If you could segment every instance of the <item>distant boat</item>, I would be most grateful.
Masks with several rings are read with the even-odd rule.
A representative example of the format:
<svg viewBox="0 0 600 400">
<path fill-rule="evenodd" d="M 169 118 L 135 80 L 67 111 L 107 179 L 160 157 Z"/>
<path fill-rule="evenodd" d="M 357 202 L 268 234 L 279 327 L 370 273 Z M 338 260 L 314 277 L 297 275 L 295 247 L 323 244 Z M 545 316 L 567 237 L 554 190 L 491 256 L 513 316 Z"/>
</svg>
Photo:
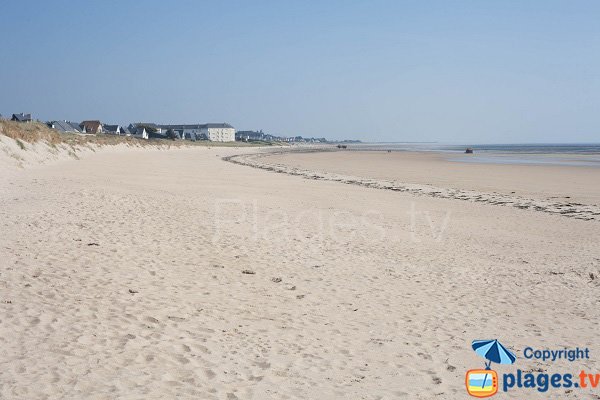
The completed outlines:
<svg viewBox="0 0 600 400">
<path fill-rule="evenodd" d="M 466 148 L 465 153 L 468 154 L 473 154 L 473 152 L 474 152 L 472 148 Z"/>
</svg>

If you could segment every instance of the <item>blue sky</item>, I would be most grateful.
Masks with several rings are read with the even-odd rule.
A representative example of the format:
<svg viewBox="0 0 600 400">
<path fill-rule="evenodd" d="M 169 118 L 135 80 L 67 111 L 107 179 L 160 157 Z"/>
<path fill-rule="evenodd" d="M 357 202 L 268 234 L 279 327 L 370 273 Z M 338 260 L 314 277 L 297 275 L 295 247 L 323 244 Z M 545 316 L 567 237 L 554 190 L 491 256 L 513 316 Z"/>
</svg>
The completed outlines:
<svg viewBox="0 0 600 400">
<path fill-rule="evenodd" d="M 329 2 L 305 1 L 45 1 L 7 0 L 0 5 L 0 113 L 31 112 L 39 119 L 100 119 L 111 124 L 144 121 L 163 123 L 229 122 L 238 129 L 258 129 L 277 134 L 387 141 L 431 141 L 469 143 L 546 142 L 600 142 L 600 1 L 333 1 Z"/>
</svg>

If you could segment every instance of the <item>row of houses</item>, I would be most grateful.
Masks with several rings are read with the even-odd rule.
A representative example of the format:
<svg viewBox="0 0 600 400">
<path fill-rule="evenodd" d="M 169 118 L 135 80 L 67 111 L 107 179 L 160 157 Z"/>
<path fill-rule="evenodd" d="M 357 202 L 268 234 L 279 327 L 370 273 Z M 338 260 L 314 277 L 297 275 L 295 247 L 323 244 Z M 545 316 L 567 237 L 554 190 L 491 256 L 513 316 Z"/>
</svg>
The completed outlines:
<svg viewBox="0 0 600 400">
<path fill-rule="evenodd" d="M 199 140 L 206 140 L 220 142 L 231 142 L 235 141 L 235 128 L 229 124 L 225 123 L 189 124 L 165 124 L 143 123 L 139 123 L 134 125 L 138 129 L 144 129 L 150 137 L 168 138 L 172 139 Z"/>
<path fill-rule="evenodd" d="M 254 141 L 277 142 L 284 142 L 307 143 L 328 143 L 327 139 L 323 138 L 305 138 L 301 136 L 290 137 L 280 136 L 265 133 L 261 130 L 259 131 L 237 131 L 235 134 L 235 139 L 238 141 L 252 142 Z"/>
<path fill-rule="evenodd" d="M 135 123 L 131 124 L 126 127 L 116 124 L 105 124 L 98 120 L 87 120 L 79 123 L 65 120 L 49 121 L 47 125 L 51 128 L 64 133 L 97 134 L 110 134 L 137 137 L 143 139 L 157 138 L 170 139 L 205 140 L 220 142 L 230 142 L 235 141 L 235 128 L 229 124 L 225 123 L 185 124 L 173 124 Z M 20 114 L 13 114 L 11 120 L 26 123 L 32 121 L 31 114 L 18 113 Z"/>
<path fill-rule="evenodd" d="M 144 139 L 148 139 L 149 137 L 147 133 L 142 129 L 138 129 L 134 125 L 130 125 L 130 127 L 122 127 L 119 125 L 104 124 L 97 120 L 82 121 L 81 123 L 64 120 L 59 121 L 53 121 L 46 123 L 49 127 L 63 133 L 97 134 L 109 134 L 138 137 Z"/>
<path fill-rule="evenodd" d="M 134 123 L 125 127 L 117 124 L 105 124 L 98 120 L 87 120 L 79 123 L 64 120 L 48 122 L 47 126 L 60 132 L 88 134 L 111 134 L 136 137 L 142 139 L 158 138 L 163 139 L 179 139 L 196 141 L 201 140 L 206 140 L 218 142 L 224 142 L 243 141 L 247 142 L 258 141 L 274 142 L 327 143 L 327 138 L 305 138 L 301 136 L 287 137 L 267 134 L 262 131 L 236 131 L 230 124 L 224 123 L 190 124 L 176 124 Z M 32 122 L 31 114 L 13 114 L 11 120 L 19 122 Z"/>
<path fill-rule="evenodd" d="M 230 124 L 224 123 L 192 124 L 194 125 L 176 124 L 159 125 L 154 123 L 139 123 L 131 124 L 126 127 L 119 125 L 104 124 L 97 120 L 92 120 L 88 121 L 84 121 L 79 124 L 67 121 L 54 121 L 48 124 L 52 128 L 64 132 L 72 132 L 96 134 L 100 133 L 120 135 L 137 137 L 143 139 L 155 138 L 168 139 L 206 140 L 220 142 L 226 142 L 235 141 L 235 129 Z"/>
<path fill-rule="evenodd" d="M 78 123 L 65 120 L 60 121 L 53 121 L 46 123 L 49 127 L 64 133 L 75 133 L 98 134 L 103 133 L 110 134 L 131 136 L 137 134 L 137 129 L 134 125 L 130 125 L 130 127 L 124 127 L 117 125 L 104 124 L 97 120 L 89 120 Z"/>
</svg>

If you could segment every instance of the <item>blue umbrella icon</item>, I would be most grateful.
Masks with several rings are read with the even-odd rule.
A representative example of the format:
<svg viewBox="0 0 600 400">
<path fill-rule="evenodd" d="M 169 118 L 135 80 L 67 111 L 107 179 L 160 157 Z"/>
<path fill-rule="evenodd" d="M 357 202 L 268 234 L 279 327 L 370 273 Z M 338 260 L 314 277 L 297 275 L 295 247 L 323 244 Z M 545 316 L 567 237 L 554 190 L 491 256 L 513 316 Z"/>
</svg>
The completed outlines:
<svg viewBox="0 0 600 400">
<path fill-rule="evenodd" d="M 516 355 L 502 345 L 497 339 L 492 340 L 476 340 L 472 342 L 472 348 L 478 355 L 483 357 L 488 361 L 486 364 L 486 370 L 490 370 L 491 363 L 494 362 L 500 364 L 513 364 L 516 360 Z M 485 386 L 487 378 L 487 374 L 486 373 L 482 387 Z"/>
</svg>

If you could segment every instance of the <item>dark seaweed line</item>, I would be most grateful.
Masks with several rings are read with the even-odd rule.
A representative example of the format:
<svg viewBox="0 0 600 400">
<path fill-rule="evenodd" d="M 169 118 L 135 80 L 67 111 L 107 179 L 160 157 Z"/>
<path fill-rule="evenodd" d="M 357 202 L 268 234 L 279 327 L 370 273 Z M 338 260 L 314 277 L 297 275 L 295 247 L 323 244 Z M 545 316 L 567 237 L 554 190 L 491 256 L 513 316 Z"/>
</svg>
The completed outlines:
<svg viewBox="0 0 600 400">
<path fill-rule="evenodd" d="M 303 153 L 336 151 L 325 149 L 304 149 L 302 150 L 289 150 L 252 154 L 241 154 L 223 157 L 222 160 L 236 164 L 278 173 L 301 177 L 305 179 L 330 181 L 376 189 L 408 193 L 419 196 L 426 196 L 438 198 L 470 201 L 500 206 L 511 206 L 519 209 L 537 211 L 585 221 L 600 221 L 600 208 L 595 206 L 572 203 L 564 203 L 542 204 L 535 200 L 512 197 L 505 195 L 478 193 L 470 193 L 455 189 L 439 189 L 433 188 L 429 191 L 418 188 L 411 188 L 404 185 L 390 182 L 372 180 L 355 177 L 344 177 L 328 176 L 312 171 L 290 167 L 259 163 L 256 159 L 293 152 Z"/>
</svg>

